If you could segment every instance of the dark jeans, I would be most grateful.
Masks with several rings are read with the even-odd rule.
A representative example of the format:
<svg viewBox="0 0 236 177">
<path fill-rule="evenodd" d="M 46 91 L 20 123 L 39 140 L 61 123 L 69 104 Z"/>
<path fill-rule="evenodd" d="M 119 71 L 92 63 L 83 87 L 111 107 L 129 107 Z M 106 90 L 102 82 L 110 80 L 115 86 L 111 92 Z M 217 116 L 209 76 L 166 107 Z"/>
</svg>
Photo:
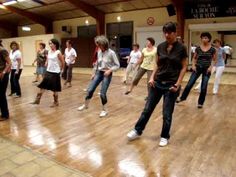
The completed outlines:
<svg viewBox="0 0 236 177">
<path fill-rule="evenodd" d="M 10 80 L 11 88 L 11 94 L 17 93 L 15 94 L 21 96 L 21 89 L 19 81 L 21 75 L 22 69 L 20 69 L 18 74 L 15 74 L 16 70 L 17 69 L 12 69 L 11 72 Z"/>
<path fill-rule="evenodd" d="M 207 71 L 207 68 L 203 68 L 197 67 L 196 71 L 197 72 L 193 71 L 189 80 L 180 98 L 182 100 L 186 100 L 189 94 L 191 89 L 201 74 L 202 74 L 201 93 L 200 91 L 200 93 L 198 101 L 198 104 L 203 105 L 204 103 L 207 92 L 207 88 L 209 79 L 210 79 L 211 73 Z"/>
<path fill-rule="evenodd" d="M 106 94 L 112 78 L 112 73 L 108 76 L 104 76 L 104 71 L 96 71 L 95 77 L 94 78 L 91 82 L 88 89 L 86 99 L 87 100 L 92 98 L 93 94 L 100 82 L 102 82 L 100 94 L 100 97 L 103 105 L 105 105 L 107 102 L 107 98 Z"/>
<path fill-rule="evenodd" d="M 73 65 L 69 65 L 65 64 L 62 76 L 62 78 L 68 82 L 71 82 L 72 78 L 72 73 Z"/>
<path fill-rule="evenodd" d="M 157 81 L 155 84 L 155 87 L 150 87 L 150 89 L 147 101 L 145 105 L 145 107 L 138 121 L 135 126 L 135 129 L 139 135 L 141 135 L 154 110 L 156 106 L 159 102 L 163 95 L 163 112 L 162 110 L 163 118 L 163 124 L 162 128 L 161 137 L 169 139 L 170 137 L 169 133 L 170 131 L 172 119 L 172 115 L 174 110 L 175 102 L 179 94 L 180 89 L 176 92 L 172 92 L 168 89 L 175 83 L 162 83 Z"/>
<path fill-rule="evenodd" d="M 1 81 L 1 78 L 0 81 L 0 102 L 1 116 L 5 118 L 9 118 L 9 113 L 7 101 L 6 96 L 6 91 L 8 83 L 9 78 L 9 74 L 6 73 Z"/>
</svg>

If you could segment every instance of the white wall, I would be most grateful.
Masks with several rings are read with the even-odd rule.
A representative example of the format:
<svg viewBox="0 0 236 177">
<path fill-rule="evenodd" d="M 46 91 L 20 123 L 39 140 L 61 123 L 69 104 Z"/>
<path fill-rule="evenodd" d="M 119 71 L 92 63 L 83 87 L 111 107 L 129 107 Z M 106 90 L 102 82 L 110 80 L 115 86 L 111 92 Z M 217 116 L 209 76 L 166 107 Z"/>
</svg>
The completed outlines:
<svg viewBox="0 0 236 177">
<path fill-rule="evenodd" d="M 235 58 L 236 58 L 236 35 L 226 35 L 224 36 L 226 43 L 227 44 L 231 45 L 233 49 L 233 53 L 232 57 Z"/>
<path fill-rule="evenodd" d="M 18 36 L 22 37 L 25 36 L 29 36 L 38 35 L 45 34 L 45 30 L 44 26 L 43 26 L 39 24 L 35 24 L 31 25 L 26 25 L 31 28 L 31 31 L 24 31 L 22 30 L 22 26 L 19 26 L 18 29 Z"/>
<path fill-rule="evenodd" d="M 4 47 L 9 50 L 10 50 L 10 43 L 13 41 L 15 41 L 19 43 L 20 44 L 20 48 L 23 56 L 23 62 L 25 66 L 30 65 L 31 65 L 34 60 L 36 57 L 36 50 L 38 46 L 36 44 L 40 41 L 44 42 L 46 44 L 46 48 L 49 48 L 48 44 L 49 40 L 55 37 L 58 38 L 56 35 L 52 34 L 48 34 L 46 35 L 40 35 L 25 37 L 12 38 L 2 39 Z"/>
</svg>

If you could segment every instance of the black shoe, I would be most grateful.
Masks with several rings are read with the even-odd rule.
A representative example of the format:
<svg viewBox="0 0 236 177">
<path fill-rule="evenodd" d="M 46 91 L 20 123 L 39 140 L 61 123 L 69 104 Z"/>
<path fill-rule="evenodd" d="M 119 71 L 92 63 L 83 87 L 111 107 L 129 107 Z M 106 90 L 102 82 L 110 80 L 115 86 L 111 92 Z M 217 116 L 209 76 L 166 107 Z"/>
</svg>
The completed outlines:
<svg viewBox="0 0 236 177">
<path fill-rule="evenodd" d="M 9 119 L 9 117 L 0 117 L 0 121 L 4 121 Z"/>
<path fill-rule="evenodd" d="M 127 94 L 131 93 L 131 91 L 127 91 L 126 90 L 125 95 L 129 95 Z"/>
</svg>

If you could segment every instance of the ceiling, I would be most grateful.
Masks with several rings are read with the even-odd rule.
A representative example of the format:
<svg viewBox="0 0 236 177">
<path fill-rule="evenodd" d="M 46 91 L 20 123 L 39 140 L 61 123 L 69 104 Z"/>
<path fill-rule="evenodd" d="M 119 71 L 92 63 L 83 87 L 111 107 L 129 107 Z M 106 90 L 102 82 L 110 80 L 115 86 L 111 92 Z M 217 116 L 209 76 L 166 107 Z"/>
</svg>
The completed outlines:
<svg viewBox="0 0 236 177">
<path fill-rule="evenodd" d="M 52 21 L 58 20 L 75 18 L 88 16 L 88 14 L 83 11 L 79 9 L 68 1 L 66 0 L 26 0 L 10 6 L 32 13 L 33 13 L 41 17 L 44 17 Z M 80 0 L 98 9 L 106 14 L 108 13 L 123 12 L 136 10 L 153 8 L 164 7 L 172 3 L 172 0 Z M 15 25 L 24 25 L 36 23 L 25 17 L 9 11 L 4 9 L 0 9 L 0 21 L 9 23 Z M 4 0 L 0 0 L 0 4 L 6 1 Z"/>
</svg>

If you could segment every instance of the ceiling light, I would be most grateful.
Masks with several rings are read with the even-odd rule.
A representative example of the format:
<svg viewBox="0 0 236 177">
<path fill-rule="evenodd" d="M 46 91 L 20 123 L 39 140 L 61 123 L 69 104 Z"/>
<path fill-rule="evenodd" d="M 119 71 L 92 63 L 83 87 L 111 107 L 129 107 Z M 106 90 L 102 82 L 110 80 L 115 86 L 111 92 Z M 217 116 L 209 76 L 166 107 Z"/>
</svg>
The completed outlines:
<svg viewBox="0 0 236 177">
<path fill-rule="evenodd" d="M 17 1 L 15 0 L 11 0 L 9 1 L 10 0 L 7 1 L 3 3 L 1 3 L 5 6 L 11 5 L 17 3 Z"/>
<path fill-rule="evenodd" d="M 6 7 L 4 5 L 0 4 L 0 8 L 2 9 L 6 9 Z"/>
<path fill-rule="evenodd" d="M 31 28 L 27 26 L 23 26 L 22 29 L 24 31 L 31 31 Z"/>
<path fill-rule="evenodd" d="M 23 2 L 27 0 L 25 0 L 16 0 L 19 2 Z"/>
<path fill-rule="evenodd" d="M 89 21 L 87 19 L 85 22 L 86 25 L 89 25 Z"/>
<path fill-rule="evenodd" d="M 119 16 L 117 16 L 117 21 L 121 21 L 121 17 Z"/>
</svg>

